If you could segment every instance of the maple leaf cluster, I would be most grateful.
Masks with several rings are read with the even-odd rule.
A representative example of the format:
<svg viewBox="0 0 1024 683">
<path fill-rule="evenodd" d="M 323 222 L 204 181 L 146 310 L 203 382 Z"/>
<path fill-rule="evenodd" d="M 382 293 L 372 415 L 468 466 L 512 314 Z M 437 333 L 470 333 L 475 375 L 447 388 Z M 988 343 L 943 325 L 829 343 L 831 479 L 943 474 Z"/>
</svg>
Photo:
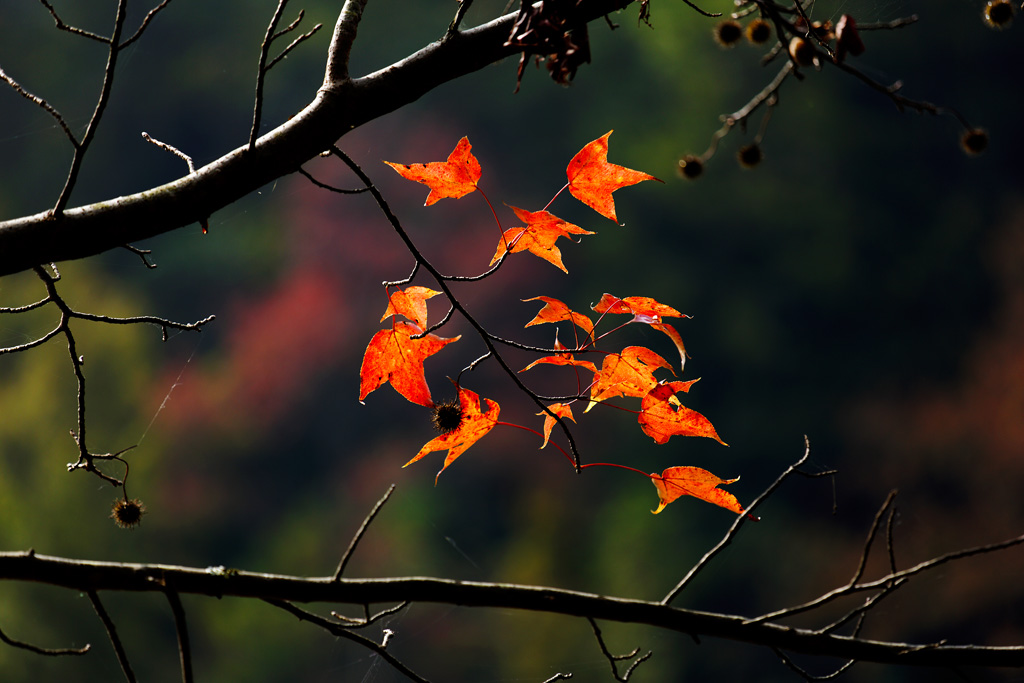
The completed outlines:
<svg viewBox="0 0 1024 683">
<path fill-rule="evenodd" d="M 428 327 L 427 300 L 442 294 L 463 313 L 443 278 L 430 268 L 443 292 L 404 281 L 387 286 L 388 305 L 380 321 L 391 319 L 391 325 L 375 333 L 364 354 L 360 371 L 360 402 L 386 382 L 410 402 L 435 410 L 435 423 L 443 433 L 427 442 L 405 466 L 417 462 L 434 451 L 448 451 L 438 476 L 466 451 L 500 424 L 536 432 L 542 439 L 541 449 L 552 443 L 551 432 L 559 424 L 568 436 L 567 420 L 576 423 L 572 404 L 585 403 L 584 413 L 611 399 L 639 399 L 638 410 L 616 406 L 635 413 L 642 432 L 661 445 L 674 436 L 705 436 L 726 445 L 706 416 L 683 405 L 679 395 L 688 393 L 697 380 L 678 381 L 673 364 L 646 346 L 627 346 L 617 351 L 606 350 L 608 336 L 630 324 L 644 324 L 666 335 L 678 353 L 680 374 L 688 357 L 680 333 L 665 319 L 690 317 L 652 298 L 639 296 L 619 297 L 606 293 L 590 308 L 598 317 L 575 311 L 558 299 L 542 295 L 524 300 L 543 302 L 538 314 L 523 326 L 570 323 L 574 340 L 572 348 L 560 343 L 556 332 L 553 347 L 518 373 L 544 366 L 572 367 L 578 387 L 577 395 L 547 405 L 514 378 L 541 407 L 542 431 L 499 421 L 500 405 L 455 382 L 459 403 L 435 404 L 426 381 L 424 361 L 462 337 L 443 338 L 433 332 L 450 318 Z M 570 194 L 609 220 L 618 223 L 612 192 L 655 177 L 607 161 L 609 132 L 584 146 L 571 160 L 566 169 L 567 182 L 554 198 L 567 188 Z M 595 233 L 561 219 L 547 210 L 554 199 L 538 212 L 509 207 L 523 225 L 502 230 L 488 276 L 511 254 L 529 252 L 567 272 L 556 240 Z M 681 496 L 689 495 L 741 514 L 746 512 L 733 495 L 717 487 L 733 483 L 697 467 L 669 467 L 660 474 L 648 474 L 619 463 L 581 463 L 573 445 L 571 457 L 558 443 L 554 444 L 577 469 L 601 465 L 636 471 L 652 479 L 660 499 L 656 514 Z M 444 198 L 460 198 L 479 190 L 482 168 L 465 136 L 445 161 L 410 165 L 385 162 L 404 177 L 429 187 L 426 207 Z M 597 327 L 606 319 L 615 321 L 615 328 L 598 334 Z M 494 355 L 487 333 L 478 327 L 485 342 Z M 673 379 L 655 377 L 658 371 L 669 372 Z M 422 256 L 414 252 L 418 265 L 426 263 Z"/>
</svg>

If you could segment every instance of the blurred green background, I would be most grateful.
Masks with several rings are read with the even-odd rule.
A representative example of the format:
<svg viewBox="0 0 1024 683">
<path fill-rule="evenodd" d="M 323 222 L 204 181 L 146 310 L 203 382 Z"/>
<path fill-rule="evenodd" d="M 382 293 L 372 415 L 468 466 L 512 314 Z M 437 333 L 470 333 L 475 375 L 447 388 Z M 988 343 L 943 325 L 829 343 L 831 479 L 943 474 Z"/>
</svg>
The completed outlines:
<svg viewBox="0 0 1024 683">
<path fill-rule="evenodd" d="M 830 67 L 785 84 L 763 143 L 766 160 L 753 172 L 740 169 L 733 156 L 757 131 L 732 131 L 695 183 L 676 177 L 677 158 L 705 150 L 722 114 L 736 110 L 775 76 L 751 45 L 723 51 L 710 38 L 714 22 L 675 2 L 652 2 L 652 29 L 637 24 L 635 8 L 590 27 L 593 59 L 565 89 L 530 64 L 516 95 L 514 59 L 438 88 L 407 108 L 358 129 L 338 143 L 372 176 L 427 256 L 445 272 L 476 274 L 493 255 L 497 228 L 478 194 L 423 209 L 425 191 L 379 163 L 440 160 L 467 134 L 485 171 L 481 184 L 509 228 L 514 217 L 500 203 L 538 210 L 564 182 L 563 169 L 576 150 L 612 128 L 610 161 L 664 178 L 616 193 L 621 228 L 565 196 L 551 210 L 598 234 L 561 247 L 569 276 L 530 255 L 513 255 L 495 278 L 457 291 L 484 323 L 501 335 L 548 345 L 552 329 L 522 327 L 538 309 L 519 300 L 546 294 L 584 311 L 603 294 L 651 296 L 694 316 L 677 324 L 691 355 L 684 378 L 701 377 L 686 403 L 709 417 L 730 447 L 691 438 L 656 447 L 624 412 L 595 409 L 574 430 L 586 461 L 614 461 L 649 472 L 690 464 L 742 480 L 729 488 L 749 502 L 812 442 L 811 470 L 839 469 L 835 480 L 792 479 L 761 509 L 761 517 L 676 602 L 682 606 L 752 615 L 805 600 L 849 580 L 872 516 L 891 488 L 899 487 L 896 556 L 901 567 L 948 551 L 1018 535 L 1024 521 L 1024 212 L 1021 109 L 1022 26 L 994 32 L 981 22 L 982 3 L 858 2 L 818 3 L 816 18 L 887 21 L 919 12 L 918 25 L 865 35 L 868 50 L 852 63 L 880 82 L 904 81 L 904 95 L 952 106 L 991 134 L 991 149 L 976 159 L 962 154 L 956 119 L 899 113 L 888 99 Z M 340 197 L 290 175 L 212 216 L 208 236 L 193 225 L 145 243 L 159 267 L 151 272 L 126 250 L 61 266 L 63 296 L 80 310 L 113 315 L 154 314 L 183 321 L 219 316 L 202 334 L 175 334 L 163 344 L 156 328 L 75 327 L 89 382 L 89 443 L 100 452 L 131 446 L 129 491 L 149 509 L 141 527 L 126 533 L 107 519 L 115 490 L 63 465 L 74 458 L 74 377 L 61 342 L 0 360 L 0 548 L 91 559 L 223 566 L 313 576 L 330 574 L 365 513 L 392 482 L 398 488 L 354 556 L 347 576 L 427 575 L 545 584 L 645 599 L 661 598 L 729 526 L 729 512 L 684 499 L 654 517 L 655 489 L 636 474 L 598 467 L 576 476 L 557 452 L 526 432 L 499 427 L 432 484 L 441 453 L 400 469 L 432 434 L 427 414 L 386 387 L 357 402 L 360 357 L 387 303 L 380 281 L 404 278 L 413 263 L 367 196 Z M 123 56 L 108 111 L 71 202 L 73 206 L 138 191 L 183 175 L 184 163 L 142 140 L 142 130 L 206 163 L 247 141 L 259 46 L 276 2 L 175 0 Z M 432 681 L 542 681 L 560 671 L 580 680 L 608 680 L 607 666 L 585 622 L 523 613 L 417 605 L 369 630 L 397 632 L 388 649 Z M 184 597 L 200 681 L 403 681 L 375 657 L 260 602 Z M 943 568 L 879 605 L 864 626 L 869 637 L 1005 644 L 1024 643 L 1024 551 Z M 0 646 L 0 681 L 116 681 L 121 673 L 87 597 L 24 583 L 0 585 L 0 628 L 12 637 L 52 648 L 94 643 L 86 658 L 52 659 Z M 79 132 L 91 114 L 106 57 L 98 44 L 57 31 L 41 4 L 0 2 L 0 68 L 52 103 Z M 8 88 L 0 89 L 0 220 L 46 210 L 63 186 L 71 149 L 52 119 Z M 796 680 L 770 651 L 608 623 L 602 626 L 612 651 L 654 650 L 634 681 Z M 442 34 L 455 4 L 370 1 L 353 55 L 354 75 L 381 68 Z M 103 595 L 141 681 L 177 678 L 173 620 L 162 596 Z M 324 52 L 341 2 L 310 1 L 287 9 L 326 27 L 268 75 L 265 130 L 310 101 L 322 79 Z M 537 427 L 541 420 L 492 364 L 483 364 L 462 383 L 502 404 L 501 419 Z M 465 336 L 426 364 L 435 400 L 450 396 L 448 381 L 483 351 L 458 319 L 442 333 Z M 21 344 L 53 328 L 55 312 L 0 317 L 0 346 Z M 844 677 L 852 681 L 959 680 L 953 672 L 858 665 Z M 115 3 L 53 3 L 67 23 L 106 34 Z M 26 304 L 43 296 L 34 275 L 0 280 L 0 307 Z M 618 339 L 675 354 L 662 334 L 630 327 Z M 356 186 L 338 163 L 322 159 L 306 166 L 323 181 Z M 476 1 L 468 23 L 496 17 L 505 3 Z M 1024 680 L 1021 672 L 970 672 L 974 680 Z M 820 674 L 836 663 L 799 660 Z M 149 6 L 137 6 L 127 24 L 136 27 Z M 531 359 L 511 352 L 513 367 Z"/>
</svg>

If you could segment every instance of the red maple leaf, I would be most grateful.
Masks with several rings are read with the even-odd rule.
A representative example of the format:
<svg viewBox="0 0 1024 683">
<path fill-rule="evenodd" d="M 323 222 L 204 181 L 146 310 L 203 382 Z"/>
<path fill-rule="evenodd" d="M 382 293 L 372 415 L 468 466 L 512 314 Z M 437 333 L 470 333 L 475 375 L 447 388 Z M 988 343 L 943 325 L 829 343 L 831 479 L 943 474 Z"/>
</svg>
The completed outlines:
<svg viewBox="0 0 1024 683">
<path fill-rule="evenodd" d="M 557 419 L 547 412 L 536 413 L 545 417 L 543 428 L 543 443 L 541 449 L 545 448 L 549 441 L 551 431 Z M 549 410 L 557 416 L 575 421 L 570 405 L 566 403 L 556 403 L 548 406 Z"/>
<path fill-rule="evenodd" d="M 482 173 L 481 165 L 471 152 L 471 146 L 467 137 L 463 137 L 445 162 L 418 163 L 409 165 L 385 162 L 405 178 L 427 185 L 431 190 L 425 202 L 425 206 L 429 206 L 443 198 L 459 198 L 474 191 Z"/>
<path fill-rule="evenodd" d="M 470 390 L 458 387 L 458 394 L 461 413 L 461 421 L 456 429 L 436 437 L 424 445 L 420 450 L 404 467 L 414 463 L 433 451 L 448 450 L 443 466 L 435 478 L 435 485 L 440 474 L 465 451 L 494 427 L 501 407 L 494 401 L 486 398 L 487 412 L 480 412 L 480 395 Z"/>
<path fill-rule="evenodd" d="M 561 252 L 555 244 L 558 238 L 574 235 L 591 235 L 595 233 L 565 221 L 546 211 L 530 212 L 515 207 L 511 207 L 519 219 L 526 223 L 526 228 L 519 227 L 505 230 L 490 265 L 494 265 L 506 252 L 516 253 L 524 251 L 529 251 L 559 268 L 564 272 L 568 272 L 561 259 Z"/>
<path fill-rule="evenodd" d="M 709 420 L 700 413 L 681 405 L 675 395 L 679 392 L 688 392 L 690 388 L 697 380 L 669 382 L 657 385 L 648 392 L 641 402 L 641 412 L 638 417 L 642 430 L 659 444 L 665 444 L 671 436 L 679 435 L 686 436 L 699 436 L 712 438 L 724 445 L 728 445 L 720 438 Z"/>
<path fill-rule="evenodd" d="M 397 320 L 391 328 L 379 331 L 371 340 L 364 354 L 360 371 L 360 389 L 359 400 L 363 401 L 367 395 L 385 383 L 390 382 L 394 389 L 411 402 L 429 407 L 434 405 L 426 381 L 423 366 L 425 359 L 441 350 L 444 346 L 459 339 L 462 335 L 452 338 L 444 338 L 431 334 L 416 338 L 423 331 L 417 324 Z"/>
<path fill-rule="evenodd" d="M 617 221 L 612 194 L 615 190 L 647 180 L 660 180 L 649 174 L 612 164 L 607 161 L 608 147 L 608 139 L 613 130 L 603 136 L 589 143 L 573 157 L 567 168 L 567 177 L 571 194 L 610 220 Z"/>
<path fill-rule="evenodd" d="M 647 324 L 669 336 L 679 351 L 681 363 L 680 367 L 684 368 L 687 355 L 680 335 L 674 327 L 662 321 L 662 317 L 690 317 L 649 297 L 631 297 L 619 298 L 605 292 L 599 302 L 592 307 L 594 311 L 603 315 L 607 313 L 634 315 L 632 322 Z"/>
<path fill-rule="evenodd" d="M 592 336 L 594 325 L 588 316 L 571 310 L 568 306 L 559 300 L 543 295 L 522 301 L 530 301 L 539 300 L 545 302 L 544 306 L 533 319 L 523 327 L 546 323 L 552 323 L 565 320 L 571 321 L 586 332 L 588 337 Z"/>
<path fill-rule="evenodd" d="M 616 396 L 644 397 L 659 383 L 652 373 L 659 368 L 671 369 L 670 364 L 658 354 L 645 347 L 631 346 L 623 349 L 621 353 L 612 353 L 605 356 L 600 372 L 596 374 L 591 389 L 591 398 L 585 413 L 593 408 L 597 403 Z"/>
<path fill-rule="evenodd" d="M 651 513 L 658 514 L 669 504 L 685 494 L 722 507 L 739 514 L 743 514 L 744 510 L 734 495 L 716 487 L 736 482 L 739 478 L 724 480 L 706 470 L 695 467 L 671 467 L 664 470 L 661 475 L 651 474 L 651 479 L 657 490 L 659 497 L 659 507 Z M 752 519 L 757 520 L 753 515 L 749 515 Z"/>
<path fill-rule="evenodd" d="M 422 328 L 427 327 L 427 309 L 426 300 L 442 293 L 423 286 L 411 286 L 403 290 L 389 294 L 389 306 L 381 318 L 381 322 L 392 315 L 402 315 Z"/>
</svg>

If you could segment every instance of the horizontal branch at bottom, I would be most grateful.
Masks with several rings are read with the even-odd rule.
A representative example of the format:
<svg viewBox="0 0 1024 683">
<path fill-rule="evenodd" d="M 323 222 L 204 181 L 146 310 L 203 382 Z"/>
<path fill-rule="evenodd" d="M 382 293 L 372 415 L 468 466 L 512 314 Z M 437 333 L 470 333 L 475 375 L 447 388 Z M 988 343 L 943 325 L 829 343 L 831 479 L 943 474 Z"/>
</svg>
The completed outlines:
<svg viewBox="0 0 1024 683">
<path fill-rule="evenodd" d="M 364 605 L 379 603 L 424 602 L 487 608 L 506 608 L 649 625 L 695 636 L 717 637 L 796 653 L 911 666 L 953 666 L 1024 667 L 1024 646 L 992 647 L 974 645 L 916 644 L 877 641 L 818 632 L 770 623 L 745 623 L 745 617 L 681 609 L 656 602 L 620 598 L 547 587 L 414 577 L 335 580 L 331 577 L 301 577 L 251 572 L 220 567 L 196 568 L 170 565 L 100 562 L 46 556 L 28 552 L 0 552 L 0 580 L 36 582 L 83 591 L 106 590 L 144 592 L 172 590 L 195 595 L 251 597 L 296 602 L 319 602 Z"/>
</svg>

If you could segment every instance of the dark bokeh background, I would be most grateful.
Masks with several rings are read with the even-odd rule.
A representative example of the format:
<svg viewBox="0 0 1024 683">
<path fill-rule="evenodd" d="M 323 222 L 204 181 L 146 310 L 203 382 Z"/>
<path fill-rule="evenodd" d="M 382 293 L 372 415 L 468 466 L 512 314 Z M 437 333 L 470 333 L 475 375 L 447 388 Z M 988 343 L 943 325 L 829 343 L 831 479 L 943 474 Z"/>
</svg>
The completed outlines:
<svg viewBox="0 0 1024 683">
<path fill-rule="evenodd" d="M 763 143 L 766 159 L 757 170 L 741 171 L 732 156 L 755 132 L 733 131 L 696 183 L 675 176 L 679 155 L 704 152 L 722 113 L 736 110 L 775 75 L 747 44 L 723 51 L 710 40 L 712 23 L 679 3 L 653 2 L 653 30 L 636 23 L 635 9 L 591 26 L 593 61 L 564 89 L 530 66 L 517 95 L 513 59 L 451 84 L 339 141 L 372 176 L 425 253 L 447 272 L 478 273 L 493 253 L 497 228 L 479 195 L 422 208 L 425 192 L 379 163 L 441 160 L 467 134 L 485 170 L 481 184 L 493 202 L 539 209 L 561 185 L 565 164 L 582 145 L 613 128 L 610 159 L 664 178 L 616 193 L 621 228 L 565 196 L 552 210 L 598 234 L 562 248 L 568 277 L 531 255 L 514 255 L 496 278 L 458 293 L 495 333 L 547 345 L 551 330 L 520 328 L 538 309 L 519 300 L 548 294 L 584 311 L 604 293 L 652 296 L 695 317 L 678 324 L 691 354 L 685 378 L 701 377 L 687 403 L 710 418 L 730 447 L 691 438 L 656 447 L 619 411 L 595 409 L 574 430 L 587 460 L 620 462 L 649 472 L 684 463 L 743 478 L 730 489 L 750 501 L 812 442 L 811 470 L 839 469 L 835 480 L 791 480 L 763 507 L 762 517 L 678 599 L 681 606 L 755 614 L 810 598 L 849 579 L 871 517 L 890 489 L 899 487 L 896 556 L 901 567 L 944 552 L 1017 535 L 1024 525 L 1024 199 L 1021 192 L 1021 26 L 997 33 L 981 23 L 981 3 L 857 2 L 818 4 L 816 17 L 884 21 L 920 12 L 917 26 L 864 35 L 869 49 L 853 63 L 880 82 L 904 81 L 904 95 L 951 106 L 991 133 L 992 148 L 976 159 L 961 153 L 956 119 L 898 112 L 885 97 L 831 68 L 786 83 Z M 74 377 L 59 342 L 0 362 L 0 548 L 85 558 L 214 565 L 305 575 L 328 575 L 366 511 L 393 481 L 398 488 L 350 565 L 350 576 L 424 575 L 537 583 L 650 599 L 661 597 L 730 525 L 729 512 L 682 499 L 655 518 L 653 486 L 632 473 L 596 467 L 577 477 L 558 453 L 524 431 L 497 429 L 432 484 L 442 454 L 399 469 L 432 434 L 426 414 L 386 387 L 357 403 L 358 362 L 387 302 L 379 282 L 404 277 L 413 264 L 368 197 L 331 196 L 297 176 L 282 179 L 211 217 L 208 236 L 195 225 L 148 242 L 160 267 L 150 272 L 127 250 L 61 266 L 63 295 L 79 309 L 113 315 L 154 314 L 187 321 L 218 314 L 202 336 L 180 333 L 161 345 L 157 329 L 76 328 L 89 380 L 90 443 L 101 451 L 132 445 L 130 489 L 150 510 L 137 531 L 121 532 L 106 517 L 115 492 L 63 467 L 73 458 Z M 257 52 L 275 2 L 175 0 L 123 59 L 109 110 L 71 202 L 76 205 L 144 189 L 181 176 L 185 164 L 141 140 L 143 130 L 206 163 L 247 140 Z M 541 681 L 560 671 L 605 681 L 607 667 L 586 624 L 554 617 L 417 605 L 380 625 L 398 632 L 389 648 L 433 681 Z M 401 677 L 373 657 L 261 604 L 185 597 L 200 680 L 392 681 Z M 1023 555 L 1016 551 L 945 568 L 879 605 L 866 624 L 866 635 L 917 641 L 1024 642 Z M 13 637 L 50 646 L 95 643 L 85 659 L 57 660 L 0 648 L 0 681 L 115 680 L 120 673 L 86 598 L 66 590 L 0 585 L 0 627 Z M 48 12 L 33 3 L 0 4 L 0 68 L 58 108 L 78 132 L 89 119 L 105 59 L 99 45 L 55 30 Z M 9 89 L 0 89 L 0 219 L 46 210 L 60 192 L 71 150 L 51 118 Z M 613 651 L 655 650 L 632 680 L 794 680 L 771 652 L 608 623 L 604 630 Z M 353 74 L 378 69 L 439 36 L 455 8 L 448 3 L 370 2 L 353 56 Z M 162 597 L 105 596 L 141 680 L 173 679 L 176 660 L 172 620 Z M 306 2 L 305 26 L 324 21 L 325 29 L 270 73 L 264 122 L 268 130 L 311 99 L 322 78 L 322 56 L 340 3 Z M 502 404 L 502 419 L 537 426 L 536 410 L 486 363 L 463 383 Z M 447 380 L 483 351 L 457 320 L 443 334 L 465 336 L 427 363 L 435 399 L 450 393 Z M 54 312 L 0 318 L 0 346 L 17 345 L 52 329 Z M 861 665 L 846 674 L 854 681 L 958 680 L 952 673 Z M 114 3 L 56 4 L 66 22 L 105 34 Z M 0 281 L 0 306 L 21 305 L 42 295 L 33 276 Z M 629 328 L 620 338 L 674 354 L 660 333 Z M 325 181 L 355 185 L 337 164 L 321 159 L 307 167 Z M 496 16 L 503 3 L 477 1 L 470 24 Z M 970 672 L 978 680 L 1020 680 L 1017 672 Z M 135 27 L 148 7 L 136 7 L 128 23 Z"/>
</svg>

